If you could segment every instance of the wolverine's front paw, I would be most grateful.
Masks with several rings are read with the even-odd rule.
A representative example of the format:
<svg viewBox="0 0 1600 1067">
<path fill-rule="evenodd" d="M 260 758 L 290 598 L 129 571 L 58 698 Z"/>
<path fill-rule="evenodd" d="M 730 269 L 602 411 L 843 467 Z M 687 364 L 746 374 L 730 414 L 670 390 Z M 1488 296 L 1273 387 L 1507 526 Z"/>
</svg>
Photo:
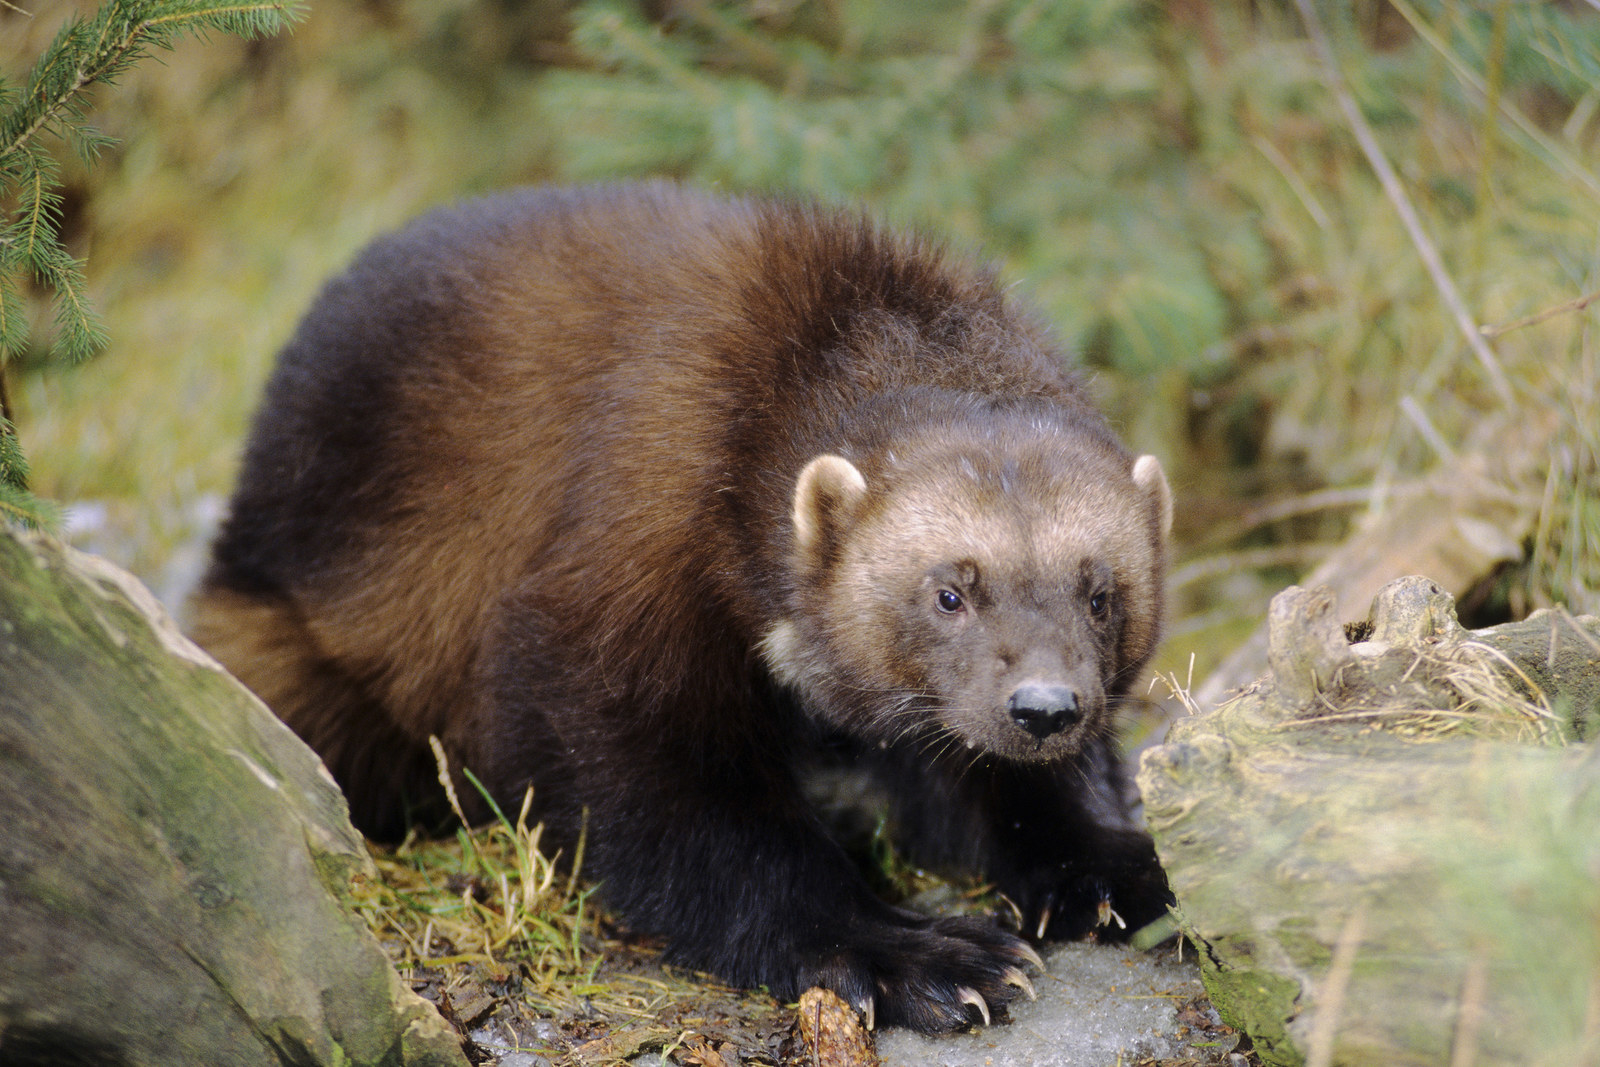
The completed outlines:
<svg viewBox="0 0 1600 1067">
<path fill-rule="evenodd" d="M 1088 862 L 1072 862 L 1036 868 L 1009 883 L 1007 895 L 1018 905 L 1023 921 L 1023 933 L 1035 939 L 1072 940 L 1092 934 L 1108 940 L 1122 941 L 1166 914 L 1174 899 L 1148 838 L 1131 834 L 1116 847 L 1107 847 Z"/>
<path fill-rule="evenodd" d="M 898 911 L 893 919 L 859 923 L 803 969 L 801 986 L 820 985 L 830 988 L 862 1012 L 869 1028 L 877 1024 L 906 1026 L 924 1032 L 949 1031 L 977 1023 L 986 1024 L 1019 994 L 1034 997 L 1028 970 L 1044 966 L 1038 955 L 1024 941 L 990 923 L 968 918 L 929 919 Z"/>
<path fill-rule="evenodd" d="M 1096 874 L 1067 880 L 1040 894 L 1034 906 L 1023 910 L 1026 933 L 1035 939 L 1074 940 L 1090 935 L 1110 941 L 1124 941 L 1165 914 L 1175 899 L 1157 870 L 1137 880 L 1113 879 Z"/>
</svg>

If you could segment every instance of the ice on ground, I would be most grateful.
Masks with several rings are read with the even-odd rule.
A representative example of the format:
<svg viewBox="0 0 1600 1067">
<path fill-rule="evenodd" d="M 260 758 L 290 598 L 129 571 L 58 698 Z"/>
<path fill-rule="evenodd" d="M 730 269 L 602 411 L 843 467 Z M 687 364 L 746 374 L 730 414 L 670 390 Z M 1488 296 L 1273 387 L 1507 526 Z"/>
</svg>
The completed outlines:
<svg viewBox="0 0 1600 1067">
<path fill-rule="evenodd" d="M 877 1036 L 877 1046 L 885 1067 L 1113 1067 L 1150 1058 L 1176 1058 L 1191 1049 L 1177 1015 L 1179 1007 L 1204 992 L 1193 957 L 1180 962 L 1172 947 L 1144 953 L 1116 945 L 1075 943 L 1060 945 L 1048 954 L 1046 973 L 1032 977 L 1038 1000 L 1012 1002 L 1011 1021 L 961 1034 L 928 1037 L 903 1030 L 886 1030 Z"/>
</svg>

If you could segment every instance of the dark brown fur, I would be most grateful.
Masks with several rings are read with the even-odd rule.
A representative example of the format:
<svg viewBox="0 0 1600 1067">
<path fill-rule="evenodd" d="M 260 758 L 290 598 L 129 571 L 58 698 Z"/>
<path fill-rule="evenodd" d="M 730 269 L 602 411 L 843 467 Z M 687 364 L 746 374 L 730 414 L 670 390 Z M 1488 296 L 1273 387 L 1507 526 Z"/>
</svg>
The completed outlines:
<svg viewBox="0 0 1600 1067">
<path fill-rule="evenodd" d="M 570 842 L 588 809 L 591 871 L 628 922 L 667 935 L 676 958 L 788 996 L 821 982 L 886 1020 L 939 1030 L 964 1023 L 976 997 L 1000 1005 L 1015 993 L 1026 948 L 1011 935 L 977 922 L 921 919 L 875 900 L 803 800 L 795 779 L 817 741 L 845 742 L 892 785 L 903 839 L 918 857 L 982 869 L 1052 936 L 1081 934 L 1105 897 L 1135 923 L 1159 913 L 1168 898 L 1148 840 L 1128 822 L 1111 734 L 1114 708 L 1152 652 L 1158 635 L 1167 496 L 1159 465 L 1123 451 L 1041 330 L 1002 296 L 992 277 L 919 240 L 890 235 L 846 213 L 769 201 L 723 200 L 653 185 L 511 194 L 435 213 L 373 247 L 325 291 L 282 356 L 249 444 L 239 488 L 196 607 L 197 637 L 317 749 L 348 794 L 356 824 L 376 836 L 397 836 L 437 798 L 430 734 L 512 811 L 530 785 L 554 840 Z M 1019 693 L 1071 693 L 1070 708 L 1024 730 Z"/>
</svg>

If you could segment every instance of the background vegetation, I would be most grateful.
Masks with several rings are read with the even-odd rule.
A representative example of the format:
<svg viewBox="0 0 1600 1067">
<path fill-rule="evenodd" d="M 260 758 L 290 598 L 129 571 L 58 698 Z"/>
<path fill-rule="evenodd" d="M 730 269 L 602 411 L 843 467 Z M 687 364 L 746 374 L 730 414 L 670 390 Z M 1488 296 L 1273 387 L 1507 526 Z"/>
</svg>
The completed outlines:
<svg viewBox="0 0 1600 1067">
<path fill-rule="evenodd" d="M 110 342 L 99 358 L 71 370 L 48 363 L 49 301 L 29 300 L 36 344 L 9 368 L 13 406 L 39 492 L 76 508 L 70 527 L 171 596 L 196 565 L 193 539 L 225 499 L 242 435 L 273 354 L 321 282 L 371 237 L 434 204 L 507 184 L 667 174 L 726 189 L 790 189 L 855 202 L 994 256 L 1080 353 L 1129 439 L 1167 461 L 1181 504 L 1175 665 L 1220 650 L 1385 491 L 1461 452 L 1535 449 L 1548 480 L 1529 529 L 1509 531 L 1519 557 L 1472 594 L 1492 617 L 1559 600 L 1586 611 L 1600 607 L 1600 419 L 1592 310 L 1571 310 L 1490 340 L 1509 393 L 1468 345 L 1361 147 L 1292 5 L 1282 2 L 773 0 L 618 2 L 370 0 L 313 6 L 290 35 L 187 43 L 98 96 L 93 121 L 116 141 L 93 168 L 62 152 L 64 236 L 81 257 Z M 1501 325 L 1600 289 L 1599 14 L 1586 1 L 1366 0 L 1321 6 L 1328 41 L 1352 94 L 1474 320 Z M 20 71 L 42 51 L 72 5 L 0 6 L 0 71 Z M 1542 418 L 1549 432 L 1513 433 Z"/>
</svg>

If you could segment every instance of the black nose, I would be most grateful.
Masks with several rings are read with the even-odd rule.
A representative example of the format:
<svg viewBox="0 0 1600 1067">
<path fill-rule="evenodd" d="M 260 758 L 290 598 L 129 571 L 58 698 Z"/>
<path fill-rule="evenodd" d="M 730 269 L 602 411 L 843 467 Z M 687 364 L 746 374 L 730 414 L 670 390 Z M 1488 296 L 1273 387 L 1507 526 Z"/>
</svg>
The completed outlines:
<svg viewBox="0 0 1600 1067">
<path fill-rule="evenodd" d="M 1042 739 L 1077 722 L 1079 718 L 1078 698 L 1075 691 L 1066 686 L 1030 684 L 1018 688 L 1009 698 L 1008 709 L 1014 721 L 1035 737 Z"/>
</svg>

